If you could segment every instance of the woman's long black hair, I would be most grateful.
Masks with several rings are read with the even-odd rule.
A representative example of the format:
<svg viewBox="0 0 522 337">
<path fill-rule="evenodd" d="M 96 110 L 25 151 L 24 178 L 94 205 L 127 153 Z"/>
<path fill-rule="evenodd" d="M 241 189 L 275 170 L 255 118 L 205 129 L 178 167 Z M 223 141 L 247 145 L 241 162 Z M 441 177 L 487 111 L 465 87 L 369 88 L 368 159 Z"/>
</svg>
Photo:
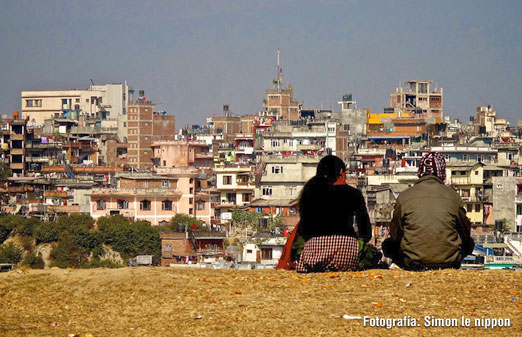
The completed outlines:
<svg viewBox="0 0 522 337">
<path fill-rule="evenodd" d="M 346 165 L 342 159 L 332 155 L 328 155 L 322 158 L 317 167 L 316 175 L 307 182 L 303 188 L 299 200 L 299 212 L 302 219 L 305 213 L 315 212 L 321 212 L 322 205 L 321 200 L 325 200 L 325 196 L 329 193 L 331 187 L 341 174 L 341 171 L 346 171 Z"/>
</svg>

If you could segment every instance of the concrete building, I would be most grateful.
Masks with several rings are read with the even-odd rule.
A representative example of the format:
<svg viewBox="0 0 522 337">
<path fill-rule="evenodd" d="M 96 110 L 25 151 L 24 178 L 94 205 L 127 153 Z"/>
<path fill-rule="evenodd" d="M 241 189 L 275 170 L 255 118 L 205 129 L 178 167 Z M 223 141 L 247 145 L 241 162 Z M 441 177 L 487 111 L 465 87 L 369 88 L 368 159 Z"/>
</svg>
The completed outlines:
<svg viewBox="0 0 522 337">
<path fill-rule="evenodd" d="M 395 109 L 399 113 L 399 117 L 412 116 L 416 118 L 428 118 L 428 122 L 431 124 L 441 123 L 443 120 L 443 89 L 432 86 L 432 81 L 410 80 L 402 82 L 404 85 L 398 87 L 390 95 L 390 108 Z"/>
<path fill-rule="evenodd" d="M 10 138 L 9 142 L 10 156 L 10 168 L 14 176 L 24 176 L 26 172 L 26 156 L 27 126 L 27 119 L 18 118 L 18 112 L 15 112 L 14 119 L 10 121 Z"/>
<path fill-rule="evenodd" d="M 71 111 L 86 118 L 94 118 L 102 120 L 110 119 L 116 121 L 121 116 L 125 116 L 129 100 L 129 94 L 132 94 L 132 90 L 126 82 L 101 85 L 93 85 L 86 89 L 52 90 L 25 90 L 21 92 L 21 112 L 23 118 L 29 118 L 29 125 L 43 125 L 44 120 L 62 116 L 65 111 Z"/>
<path fill-rule="evenodd" d="M 175 214 L 184 214 L 193 216 L 210 225 L 214 219 L 213 194 L 208 191 L 207 179 L 201 177 L 200 173 L 196 171 L 165 175 L 153 175 L 149 173 L 131 174 L 123 174 L 116 177 L 117 185 L 109 188 L 93 188 L 90 197 L 90 215 L 96 219 L 102 216 L 109 216 L 113 214 L 118 214 L 138 220 L 147 220 L 154 226 L 170 220 Z"/>
<path fill-rule="evenodd" d="M 262 171 L 256 172 L 256 188 L 255 197 L 266 199 L 283 199 L 292 200 L 297 198 L 302 188 L 307 181 L 315 175 L 317 166 L 322 156 L 316 155 L 294 155 L 290 156 L 274 155 L 266 155 L 260 157 Z"/>
<path fill-rule="evenodd" d="M 492 177 L 493 201 L 493 215 L 495 222 L 500 221 L 505 223 L 511 232 L 522 232 L 522 178 L 518 177 Z"/>
<path fill-rule="evenodd" d="M 484 224 L 484 204 L 485 200 L 484 195 L 484 167 L 485 165 L 479 162 L 471 163 L 463 163 L 449 162 L 446 167 L 446 177 L 447 183 L 454 186 L 461 197 L 469 219 L 473 224 Z"/>
<path fill-rule="evenodd" d="M 280 65 L 280 53 L 278 49 L 277 54 L 277 74 L 276 79 L 273 80 L 273 88 L 265 90 L 265 98 L 263 101 L 263 109 L 258 115 L 262 117 L 271 117 L 277 120 L 281 119 L 286 120 L 299 120 L 299 115 L 300 105 L 298 101 L 293 98 L 293 87 L 290 83 L 285 89 L 283 86 L 283 74 Z"/>
<path fill-rule="evenodd" d="M 167 141 L 156 141 L 151 146 L 154 152 L 153 158 L 156 167 L 164 168 L 195 167 L 204 167 L 211 168 L 213 165 L 213 155 L 210 147 L 205 141 L 199 140 L 169 140 Z"/>
</svg>

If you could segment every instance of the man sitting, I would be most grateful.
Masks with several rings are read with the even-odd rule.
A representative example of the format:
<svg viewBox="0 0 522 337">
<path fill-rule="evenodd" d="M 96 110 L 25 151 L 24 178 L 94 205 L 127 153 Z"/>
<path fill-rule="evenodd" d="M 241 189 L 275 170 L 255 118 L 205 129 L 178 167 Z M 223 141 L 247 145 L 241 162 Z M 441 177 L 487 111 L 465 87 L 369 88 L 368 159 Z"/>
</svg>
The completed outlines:
<svg viewBox="0 0 522 337">
<path fill-rule="evenodd" d="M 410 270 L 420 270 L 446 268 L 459 268 L 464 257 L 473 252 L 474 242 L 470 235 L 470 222 L 466 215 L 461 198 L 454 190 L 444 184 L 446 163 L 441 153 L 430 152 L 422 157 L 419 167 L 418 174 L 419 179 L 414 185 L 400 194 L 396 203 L 390 230 L 391 238 L 384 241 L 382 247 L 385 256 L 390 257 L 399 267 Z"/>
</svg>

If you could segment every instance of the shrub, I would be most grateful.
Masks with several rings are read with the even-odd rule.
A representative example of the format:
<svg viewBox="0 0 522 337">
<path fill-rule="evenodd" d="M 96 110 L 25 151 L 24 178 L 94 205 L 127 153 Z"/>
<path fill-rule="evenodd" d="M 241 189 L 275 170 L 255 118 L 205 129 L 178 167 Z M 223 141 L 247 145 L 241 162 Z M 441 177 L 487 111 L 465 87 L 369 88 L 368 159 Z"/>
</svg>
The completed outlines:
<svg viewBox="0 0 522 337">
<path fill-rule="evenodd" d="M 33 248 L 33 244 L 34 240 L 32 236 L 21 236 L 20 238 L 20 242 L 22 246 L 25 251 L 31 251 Z"/>
<path fill-rule="evenodd" d="M 33 236 L 35 228 L 39 226 L 42 222 L 37 218 L 29 218 L 25 219 L 25 217 L 18 225 L 17 223 L 16 229 L 15 229 L 18 234 L 25 236 Z"/>
<path fill-rule="evenodd" d="M 0 263 L 9 263 L 16 264 L 21 261 L 22 257 L 23 250 L 13 243 L 11 242 L 10 242 L 1 246 L 0 247 Z"/>
<path fill-rule="evenodd" d="M 22 223 L 24 219 L 22 217 L 13 215 L 11 214 L 5 214 L 1 216 L 0 217 L 0 244 L 4 242 L 9 236 L 14 228 L 18 226 Z"/>
<path fill-rule="evenodd" d="M 43 269 L 45 266 L 42 256 L 33 252 L 28 252 L 22 262 L 23 265 L 26 265 L 33 269 Z"/>
<path fill-rule="evenodd" d="M 60 268 L 79 268 L 87 262 L 88 260 L 89 253 L 87 249 L 79 245 L 75 238 L 70 234 L 64 234 L 60 239 L 58 243 L 51 251 L 50 256 L 54 261 L 53 265 Z"/>
<path fill-rule="evenodd" d="M 105 218 L 99 226 L 101 237 L 105 243 L 109 245 L 115 250 L 120 253 L 124 259 L 146 254 L 159 256 L 161 253 L 161 242 L 159 236 L 160 227 L 152 227 L 147 221 L 130 222 L 127 220 L 123 221 L 120 217 L 113 217 Z"/>
<path fill-rule="evenodd" d="M 42 222 L 35 228 L 34 232 L 34 236 L 36 240 L 36 244 L 43 243 L 47 243 L 54 242 L 58 241 L 59 231 L 55 224 L 50 222 Z"/>
</svg>

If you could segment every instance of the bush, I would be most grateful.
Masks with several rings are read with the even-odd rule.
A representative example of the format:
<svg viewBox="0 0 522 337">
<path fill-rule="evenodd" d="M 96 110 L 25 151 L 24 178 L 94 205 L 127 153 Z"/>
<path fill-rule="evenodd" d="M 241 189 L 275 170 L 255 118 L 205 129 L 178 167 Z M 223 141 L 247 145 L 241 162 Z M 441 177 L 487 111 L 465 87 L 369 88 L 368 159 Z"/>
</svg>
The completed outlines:
<svg viewBox="0 0 522 337">
<path fill-rule="evenodd" d="M 26 251 L 31 251 L 33 248 L 33 244 L 34 240 L 33 237 L 29 236 L 20 236 L 19 239 L 23 249 Z"/>
<path fill-rule="evenodd" d="M 159 237 L 160 227 L 153 227 L 146 221 L 131 222 L 126 219 L 124 220 L 117 216 L 104 218 L 99 225 L 100 234 L 104 242 L 109 245 L 115 250 L 121 254 L 122 258 L 126 259 L 134 257 L 138 255 L 155 255 L 159 256 L 161 253 L 161 241 Z"/>
<path fill-rule="evenodd" d="M 4 242 L 9 236 L 14 228 L 18 227 L 21 223 L 22 224 L 24 219 L 22 217 L 9 214 L 5 214 L 1 216 L 0 217 L 0 244 Z"/>
<path fill-rule="evenodd" d="M 26 218 L 28 219 L 23 218 L 21 222 L 17 225 L 15 229 L 17 233 L 23 236 L 33 236 L 35 228 L 39 226 L 42 222 L 37 218 Z"/>
<path fill-rule="evenodd" d="M 23 265 L 26 265 L 33 269 L 43 269 L 45 266 L 42 256 L 39 254 L 38 256 L 37 254 L 33 252 L 28 252 L 22 262 Z"/>
<path fill-rule="evenodd" d="M 64 234 L 60 239 L 58 243 L 51 251 L 50 256 L 54 261 L 53 266 L 61 268 L 79 268 L 86 264 L 88 260 L 89 252 L 85 247 L 80 246 L 73 236 L 70 234 Z"/>
<path fill-rule="evenodd" d="M 36 240 L 36 244 L 43 243 L 47 243 L 54 242 L 58 241 L 59 231 L 55 224 L 50 222 L 41 222 L 34 230 L 34 236 Z"/>
<path fill-rule="evenodd" d="M 21 261 L 22 257 L 23 250 L 13 243 L 11 242 L 0 246 L 0 263 L 9 263 L 16 264 Z"/>
</svg>

